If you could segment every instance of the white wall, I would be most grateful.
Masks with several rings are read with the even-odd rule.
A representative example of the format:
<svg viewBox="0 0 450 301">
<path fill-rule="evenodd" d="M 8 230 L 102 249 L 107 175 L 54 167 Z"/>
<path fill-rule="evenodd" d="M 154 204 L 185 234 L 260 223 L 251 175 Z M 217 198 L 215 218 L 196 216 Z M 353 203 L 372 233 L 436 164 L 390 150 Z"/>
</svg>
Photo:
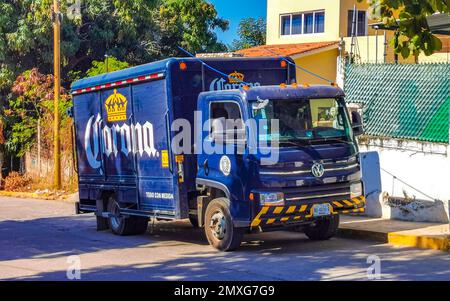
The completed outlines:
<svg viewBox="0 0 450 301">
<path fill-rule="evenodd" d="M 382 170 L 381 175 L 382 194 L 380 196 L 380 201 L 383 208 L 383 216 L 389 218 L 397 218 L 402 214 L 402 210 L 395 211 L 392 207 L 388 208 L 387 204 L 382 201 L 383 193 L 388 193 L 390 196 L 403 198 L 405 191 L 410 197 L 414 196 L 419 200 L 432 201 L 429 197 L 443 202 L 436 202 L 437 207 L 425 210 L 416 214 L 417 216 L 409 217 L 409 219 L 421 221 L 440 221 L 446 215 L 448 218 L 448 206 L 450 198 L 450 148 L 448 145 L 436 144 L 426 144 L 415 142 L 400 142 L 396 140 L 372 140 L 369 142 L 360 144 L 360 148 L 361 152 L 375 151 L 379 154 L 381 168 L 396 176 L 399 179 L 395 179 L 390 175 Z M 405 182 L 416 189 L 404 184 L 400 180 Z M 425 193 L 422 194 L 414 189 Z"/>
<path fill-rule="evenodd" d="M 356 62 L 361 63 L 384 63 L 385 57 L 384 55 L 387 50 L 385 47 L 386 40 L 384 35 L 363 36 L 355 38 L 354 45 L 353 54 L 359 56 L 356 58 Z M 352 37 L 344 37 L 345 45 L 345 51 L 350 54 L 352 49 Z"/>
</svg>

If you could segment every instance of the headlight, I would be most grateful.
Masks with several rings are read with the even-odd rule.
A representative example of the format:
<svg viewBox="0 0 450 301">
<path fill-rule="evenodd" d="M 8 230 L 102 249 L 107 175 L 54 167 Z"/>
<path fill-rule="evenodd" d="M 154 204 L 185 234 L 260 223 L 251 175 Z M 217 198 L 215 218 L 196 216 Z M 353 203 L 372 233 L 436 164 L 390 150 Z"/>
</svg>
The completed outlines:
<svg viewBox="0 0 450 301">
<path fill-rule="evenodd" d="M 260 201 L 260 205 L 263 206 L 284 206 L 285 202 L 284 201 L 284 194 L 282 193 L 260 193 L 259 195 Z"/>
<path fill-rule="evenodd" d="M 350 192 L 351 198 L 354 198 L 359 197 L 363 195 L 363 190 L 362 183 L 360 182 L 352 184 L 351 184 L 350 188 Z"/>
</svg>

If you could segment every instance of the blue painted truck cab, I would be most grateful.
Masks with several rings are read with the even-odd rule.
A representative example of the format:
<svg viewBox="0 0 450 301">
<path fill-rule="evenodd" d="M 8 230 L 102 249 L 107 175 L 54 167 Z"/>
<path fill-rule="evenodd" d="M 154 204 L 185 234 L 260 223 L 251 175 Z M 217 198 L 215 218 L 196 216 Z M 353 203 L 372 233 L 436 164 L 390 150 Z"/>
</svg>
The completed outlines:
<svg viewBox="0 0 450 301">
<path fill-rule="evenodd" d="M 243 58 L 217 59 L 206 59 L 207 66 L 195 59 L 180 58 L 161 61 L 78 81 L 71 86 L 74 99 L 73 111 L 80 200 L 76 207 L 79 213 L 96 212 L 98 230 L 109 228 L 116 234 L 124 235 L 141 233 L 146 229 L 148 218 L 171 220 L 189 218 L 194 225 L 203 227 L 210 244 L 221 250 L 231 250 L 238 247 L 243 232 L 306 227 L 305 234 L 326 240 L 338 222 L 338 213 L 361 212 L 364 207 L 359 161 L 354 129 L 360 126 L 357 115 L 350 116 L 346 109 L 342 90 L 332 86 L 303 87 L 295 85 L 295 69 L 282 58 L 247 59 Z M 230 75 L 224 76 L 212 71 L 208 65 Z M 331 229 L 321 236 L 323 226 Z M 279 124 L 273 125 L 271 120 L 277 120 Z"/>
<path fill-rule="evenodd" d="M 231 212 L 236 225 L 258 228 L 270 228 L 291 223 L 308 222 L 308 217 L 316 204 L 331 202 L 332 213 L 343 211 L 361 212 L 364 205 L 363 199 L 354 199 L 363 195 L 361 190 L 352 196 L 351 185 L 361 185 L 358 149 L 343 97 L 343 90 L 331 86 L 295 87 L 266 86 L 239 90 L 218 92 L 207 92 L 199 95 L 198 110 L 202 112 L 204 120 L 214 119 L 213 107 L 221 103 L 230 107 L 235 106 L 235 111 L 241 116 L 226 116 L 233 119 L 241 118 L 244 123 L 257 117 L 252 109 L 255 104 L 264 100 L 269 104 L 272 99 L 285 106 L 293 103 L 306 101 L 319 102 L 318 106 L 325 106 L 329 103 L 336 104 L 343 122 L 342 131 L 335 131 L 346 135 L 330 137 L 326 135 L 313 141 L 287 141 L 279 140 L 277 146 L 259 144 L 257 140 L 251 145 L 249 137 L 261 137 L 260 127 L 247 127 L 245 135 L 245 146 L 240 153 L 225 153 L 226 144 L 222 145 L 224 151 L 217 154 L 198 154 L 198 167 L 197 182 L 204 183 L 211 181 L 225 188 L 231 200 Z M 258 196 L 265 193 L 278 193 L 284 195 L 284 202 L 276 206 L 263 206 Z M 277 153 L 276 162 L 261 163 L 268 153 Z M 313 175 L 311 171 L 315 163 L 323 166 L 323 175 Z M 208 141 L 211 132 L 203 131 L 197 135 L 202 138 L 196 142 Z M 224 173 L 220 165 L 224 158 L 230 163 L 229 171 Z M 319 109 L 327 110 L 326 106 Z M 263 153 L 261 147 L 266 148 Z"/>
</svg>

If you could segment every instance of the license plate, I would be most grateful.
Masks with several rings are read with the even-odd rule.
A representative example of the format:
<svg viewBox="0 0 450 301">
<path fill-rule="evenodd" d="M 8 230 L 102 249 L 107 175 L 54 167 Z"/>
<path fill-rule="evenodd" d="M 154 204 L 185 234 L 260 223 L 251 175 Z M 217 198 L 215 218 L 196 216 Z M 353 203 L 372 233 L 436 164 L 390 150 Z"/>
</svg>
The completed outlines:
<svg viewBox="0 0 450 301">
<path fill-rule="evenodd" d="M 318 204 L 320 205 L 315 205 L 313 208 L 313 216 L 316 217 L 327 216 L 331 215 L 330 206 L 329 204 Z"/>
</svg>

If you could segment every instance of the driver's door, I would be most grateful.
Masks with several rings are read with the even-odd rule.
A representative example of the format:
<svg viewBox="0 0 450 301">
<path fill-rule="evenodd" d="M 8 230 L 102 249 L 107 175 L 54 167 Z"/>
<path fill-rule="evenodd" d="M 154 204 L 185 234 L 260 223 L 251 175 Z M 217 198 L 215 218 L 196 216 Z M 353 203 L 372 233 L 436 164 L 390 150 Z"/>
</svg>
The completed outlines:
<svg viewBox="0 0 450 301">
<path fill-rule="evenodd" d="M 234 100 L 210 99 L 203 99 L 203 103 L 199 104 L 202 110 L 203 119 L 206 123 L 201 135 L 202 141 L 197 141 L 197 143 L 202 143 L 202 150 L 198 157 L 198 178 L 201 182 L 222 187 L 228 191 L 231 200 L 236 200 L 243 201 L 244 195 L 244 186 L 243 179 L 246 179 L 247 168 L 244 163 L 244 159 L 246 155 L 246 131 L 244 123 L 246 112 L 241 102 Z M 246 209 L 240 207 L 239 202 L 232 202 L 232 211 L 245 213 Z"/>
</svg>

